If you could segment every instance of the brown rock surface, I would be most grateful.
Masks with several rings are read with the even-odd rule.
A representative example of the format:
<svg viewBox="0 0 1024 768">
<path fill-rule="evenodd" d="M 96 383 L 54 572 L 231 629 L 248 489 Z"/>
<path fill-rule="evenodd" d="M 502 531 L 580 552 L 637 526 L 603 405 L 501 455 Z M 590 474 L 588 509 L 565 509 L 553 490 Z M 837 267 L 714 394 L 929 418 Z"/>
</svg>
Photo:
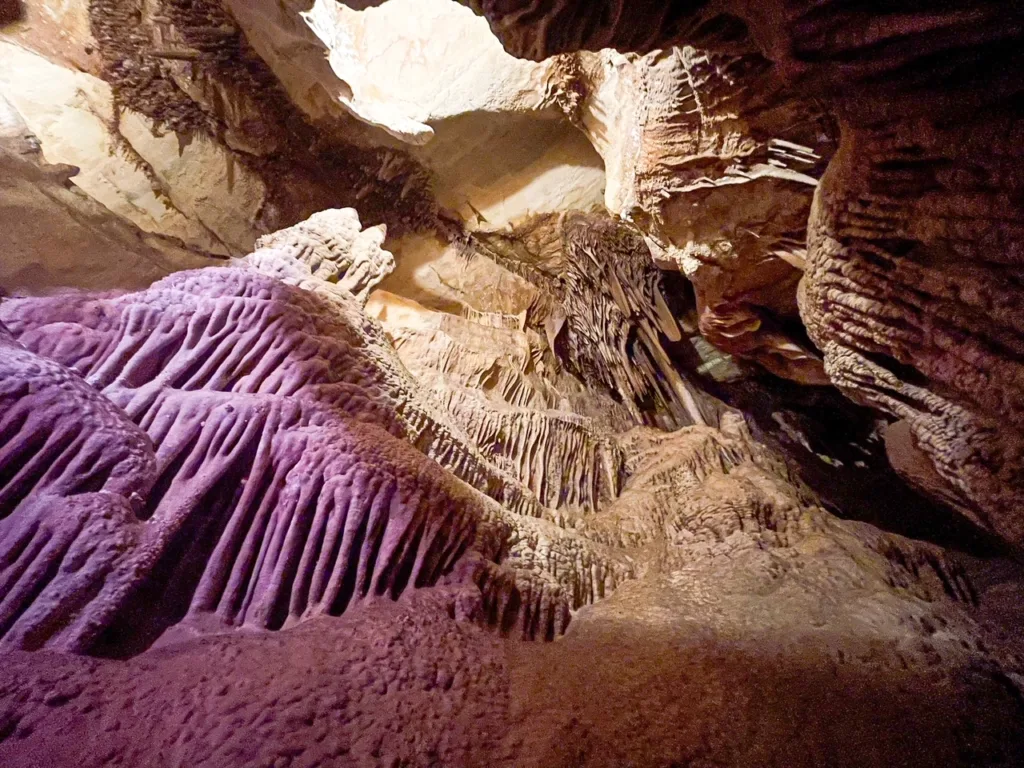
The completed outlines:
<svg viewBox="0 0 1024 768">
<path fill-rule="evenodd" d="M 537 3 L 525 14 L 525 3 L 473 2 L 511 52 L 533 58 L 604 46 L 640 51 L 674 42 L 700 44 L 727 53 L 757 47 L 797 95 L 823 101 L 841 124 L 841 143 L 818 190 L 808 229 L 806 273 L 801 283 L 801 317 L 823 357 L 829 378 L 852 397 L 907 421 L 917 445 L 974 519 L 1012 542 L 1023 542 L 1024 440 L 1021 423 L 1020 322 L 1013 309 L 1021 303 L 1020 110 L 1023 22 L 1019 5 L 969 1 L 942 7 L 906 3 L 883 10 L 840 0 L 819 5 L 786 0 L 754 4 L 647 3 L 628 7 L 613 1 L 588 4 L 563 1 Z"/>
<path fill-rule="evenodd" d="M 276 236 L 237 266 L 177 273 L 136 294 L 10 300 L 0 306 L 4 335 L 0 468 L 0 623 L 5 649 L 0 684 L 0 756 L 6 766 L 200 763 L 206 765 L 652 765 L 699 760 L 744 764 L 815 764 L 1010 765 L 1024 743 L 1020 656 L 1004 604 L 1020 593 L 1020 578 L 1007 561 L 978 561 L 829 516 L 776 456 L 752 441 L 740 415 L 725 411 L 718 429 L 698 425 L 669 433 L 642 427 L 616 435 L 596 423 L 587 428 L 619 459 L 614 483 L 588 498 L 581 488 L 595 479 L 578 447 L 574 463 L 538 438 L 551 432 L 549 415 L 486 406 L 474 416 L 520 430 L 502 454 L 529 470 L 505 473 L 479 430 L 462 431 L 457 407 L 420 388 L 346 287 L 348 274 L 376 276 L 388 257 L 356 230 L 350 212 L 328 211 Z M 546 485 L 559 475 L 562 498 L 548 508 Z M 125 658 L 103 660 L 55 654 L 56 648 Z M 448 378 L 472 364 L 468 357 L 435 373 Z M 568 635 L 545 645 L 510 638 L 557 638 L 573 616 Z M 500 331 L 482 315 L 464 321 Z"/>
<path fill-rule="evenodd" d="M 1019 544 L 1024 432 L 1019 416 L 1019 122 L 1021 13 L 993 2 L 863 4 L 845 0 L 747 3 L 479 0 L 471 10 L 443 0 L 350 1 L 28 0 L 17 22 L 0 30 L 0 212 L 0 432 L 0 766 L 16 766 L 821 766 L 1017 766 L 1024 751 L 1024 581 Z"/>
</svg>

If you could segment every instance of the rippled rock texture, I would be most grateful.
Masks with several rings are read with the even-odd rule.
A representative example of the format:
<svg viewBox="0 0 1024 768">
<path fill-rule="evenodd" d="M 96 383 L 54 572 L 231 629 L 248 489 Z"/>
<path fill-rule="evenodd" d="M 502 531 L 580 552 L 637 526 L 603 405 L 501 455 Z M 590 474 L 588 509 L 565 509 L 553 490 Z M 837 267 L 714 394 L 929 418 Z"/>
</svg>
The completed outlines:
<svg viewBox="0 0 1024 768">
<path fill-rule="evenodd" d="M 369 276 L 390 260 L 374 230 L 361 231 L 353 211 L 329 211 L 269 239 L 242 266 L 176 274 L 141 292 L 110 299 L 87 297 L 13 300 L 3 304 L 3 321 L 14 337 L 5 342 L 5 563 L 5 638 L 18 646 L 89 650 L 107 635 L 118 645 L 146 644 L 178 620 L 276 628 L 322 613 L 338 614 L 353 600 L 432 583 L 454 570 L 471 546 L 483 560 L 497 561 L 508 554 L 510 529 L 499 506 L 439 469 L 429 456 L 517 513 L 540 514 L 534 495 L 484 460 L 411 380 L 381 333 L 363 316 L 349 287 L 363 292 L 375 283 Z M 514 574 L 486 576 L 489 590 L 513 589 L 514 605 L 500 621 L 520 625 L 526 635 L 550 636 L 564 628 L 569 604 L 557 583 L 565 583 L 577 593 L 602 591 L 605 577 L 584 544 L 575 545 L 568 541 L 550 543 L 549 561 L 567 558 L 558 574 L 553 561 L 550 591 L 538 584 L 533 606 L 516 590 Z M 77 511 L 64 521 L 58 498 Z"/>
<path fill-rule="evenodd" d="M 521 236 L 535 216 L 590 215 L 597 206 L 642 237 L 654 265 L 683 276 L 694 299 L 693 340 L 810 387 L 831 385 L 907 427 L 906 439 L 888 441 L 893 464 L 911 482 L 1012 543 L 1021 541 L 1022 446 L 1019 317 L 1020 222 L 1019 173 L 1020 9 L 980 0 L 947 5 L 901 4 L 880 11 L 840 0 L 813 4 L 784 0 L 763 3 L 469 2 L 485 19 L 451 2 L 398 0 L 347 7 L 330 2 L 73 3 L 35 0 L 1 40 L 0 90 L 50 162 L 77 166 L 70 182 L 123 220 L 208 254 L 241 256 L 262 236 L 329 206 L 356 205 L 369 224 L 387 223 L 399 264 L 386 290 L 446 312 L 456 300 L 476 311 L 518 314 L 528 308 L 513 296 L 494 296 L 482 281 L 461 292 L 451 287 L 466 239 L 510 228 Z M 5 291 L 74 285 L 29 253 L 26 267 L 0 273 Z M 672 355 L 647 367 L 686 375 Z M 692 405 L 670 403 L 665 410 L 695 414 Z M 629 381 L 625 401 L 646 388 Z M 511 55 L 489 37 L 487 21 Z M 627 377 L 602 375 L 618 387 Z"/>
<path fill-rule="evenodd" d="M 0 413 L 0 765 L 531 766 L 822 765 L 1017 766 L 1024 751 L 1024 578 L 1019 559 L 1024 428 L 1019 419 L 1021 11 L 996 3 L 825 3 L 496 1 L 400 0 L 25 1 L 0 38 L 0 217 Z"/>
<path fill-rule="evenodd" d="M 965 2 L 943 7 L 904 3 L 880 11 L 840 0 L 819 4 L 780 0 L 759 4 L 648 3 L 628 6 L 618 2 L 475 3 L 511 52 L 531 58 L 607 46 L 639 51 L 682 41 L 727 53 L 740 48 L 764 57 L 795 94 L 824 103 L 840 125 L 840 146 L 818 189 L 808 228 L 806 264 L 800 291 L 801 318 L 822 354 L 829 379 L 855 399 L 885 411 L 906 422 L 907 438 L 890 442 L 894 465 L 911 480 L 1014 543 L 1024 541 L 1024 521 L 1019 512 L 1024 491 L 1024 436 L 1021 419 L 1021 320 L 1014 309 L 1021 304 L 1020 95 L 1024 26 L 1019 7 L 987 2 Z"/>
<path fill-rule="evenodd" d="M 977 561 L 827 515 L 779 458 L 752 441 L 741 416 L 726 409 L 713 426 L 617 431 L 604 422 L 555 408 L 525 409 L 516 388 L 468 386 L 470 371 L 504 371 L 516 358 L 488 359 L 472 346 L 486 337 L 495 351 L 530 341 L 510 320 L 483 315 L 439 322 L 424 308 L 378 297 L 368 303 L 384 326 L 364 314 L 361 297 L 391 268 L 378 230 L 362 230 L 353 211 L 331 210 L 269 238 L 237 265 L 176 273 L 141 292 L 7 300 L 1 305 L 0 616 L 4 661 L 0 684 L 0 753 L 5 765 L 202 764 L 613 765 L 687 759 L 851 765 L 900 757 L 914 764 L 1008 765 L 1023 744 L 1019 654 L 1003 606 L 1020 592 L 1011 565 Z M 520 384 L 571 406 L 544 372 L 519 359 Z M 909 722 L 933 738 L 914 747 L 898 737 Z M 447 353 L 431 357 L 442 332 L 451 340 Z M 856 740 L 867 723 L 886 739 Z M 835 730 L 836 701 L 848 720 Z M 805 723 L 784 740 L 794 715 Z M 749 735 L 726 737 L 738 721 Z M 404 339 L 397 356 L 388 337 Z"/>
</svg>

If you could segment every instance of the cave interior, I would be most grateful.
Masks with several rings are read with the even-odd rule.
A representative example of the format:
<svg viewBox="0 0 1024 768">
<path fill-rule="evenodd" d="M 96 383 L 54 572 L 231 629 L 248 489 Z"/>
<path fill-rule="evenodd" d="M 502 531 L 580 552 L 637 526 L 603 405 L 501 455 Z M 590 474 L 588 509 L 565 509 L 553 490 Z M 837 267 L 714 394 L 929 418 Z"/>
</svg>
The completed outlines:
<svg viewBox="0 0 1024 768">
<path fill-rule="evenodd" d="M 1024 766 L 1024 3 L 995 0 L 384 0 L 0 0 L 0 764 L 6 768 L 415 766 L 541 768 L 768 766 Z"/>
</svg>

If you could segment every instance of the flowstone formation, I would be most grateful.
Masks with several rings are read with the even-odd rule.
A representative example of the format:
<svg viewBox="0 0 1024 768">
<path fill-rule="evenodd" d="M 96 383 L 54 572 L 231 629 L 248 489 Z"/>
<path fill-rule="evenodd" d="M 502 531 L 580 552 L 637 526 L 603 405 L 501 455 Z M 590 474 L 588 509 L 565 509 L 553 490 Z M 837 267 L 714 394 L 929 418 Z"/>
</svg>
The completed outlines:
<svg viewBox="0 0 1024 768">
<path fill-rule="evenodd" d="M 536 766 L 1018 766 L 1024 753 L 1024 569 L 1021 564 L 1019 379 L 1017 133 L 1023 27 L 1018 10 L 978 0 L 932 10 L 917 2 L 877 11 L 856 3 L 452 0 L 26 0 L 0 12 L 0 766 Z"/>
<path fill-rule="evenodd" d="M 262 240 L 258 249 L 236 265 L 177 273 L 138 293 L 9 299 L 0 306 L 3 326 L 0 517 L 0 629 L 4 648 L 2 756 L 5 765 L 168 763 L 169 728 L 192 736 L 173 747 L 174 759 L 212 765 L 289 764 L 606 765 L 677 755 L 814 765 L 836 740 L 816 728 L 779 743 L 773 716 L 748 715 L 756 736 L 741 743 L 662 736 L 645 745 L 632 736 L 608 750 L 590 705 L 596 690 L 645 712 L 661 696 L 626 690 L 617 658 L 630 647 L 641 679 L 660 667 L 673 679 L 676 653 L 698 653 L 703 675 L 757 697 L 770 684 L 779 703 L 824 726 L 819 696 L 858 693 L 883 733 L 939 718 L 951 735 L 910 759 L 999 765 L 1024 746 L 1019 654 L 996 605 L 1016 581 L 975 582 L 970 563 L 934 547 L 831 518 L 777 457 L 753 442 L 741 416 L 725 409 L 714 427 L 611 429 L 610 424 L 523 398 L 520 387 L 569 410 L 574 399 L 558 396 L 557 377 L 529 363 L 530 334 L 500 317 L 431 318 L 431 310 L 379 294 L 368 303 L 384 327 L 365 315 L 362 298 L 393 264 L 379 229 L 362 230 L 353 211 L 331 210 Z M 725 642 L 760 648 L 753 664 L 831 665 L 835 677 L 816 681 L 741 678 Z M 200 707 L 206 726 L 148 717 L 144 729 L 121 728 L 122 708 L 137 685 L 146 687 L 145 711 Z M 611 677 L 576 674 L 558 694 L 542 694 L 540 684 L 581 653 Z M 677 714 L 713 735 L 725 725 L 723 710 Z M 311 651 L 335 670 L 317 682 L 293 660 Z M 246 730 L 252 707 L 271 715 L 255 737 L 221 739 L 226 730 Z M 259 683 L 268 654 L 284 654 L 273 683 Z M 934 686 L 979 700 L 979 710 L 966 712 Z M 552 653 L 498 637 L 555 640 Z M 548 719 L 538 698 L 552 695 L 566 708 Z M 184 668 L 203 672 L 185 704 Z M 102 750 L 70 734 L 105 733 Z M 870 688 L 892 674 L 901 681 L 883 694 Z M 404 367 L 387 337 L 396 338 L 415 375 Z M 88 662 L 56 651 L 121 658 Z M 586 713 L 587 720 L 562 723 L 568 711 Z M 897 704 L 878 713 L 876 696 Z M 481 338 L 503 359 L 482 354 Z"/>
<path fill-rule="evenodd" d="M 815 103 L 795 98 L 761 57 L 739 52 L 720 53 L 686 45 L 632 58 L 611 50 L 572 53 L 554 57 L 566 74 L 565 89 L 576 97 L 568 113 L 603 157 L 607 172 L 605 207 L 642 231 L 657 266 L 682 272 L 694 287 L 701 335 L 720 349 L 756 361 L 776 375 L 806 384 L 827 384 L 819 355 L 806 341 L 786 328 L 797 319 L 796 285 L 805 267 L 805 230 L 812 193 L 834 147 L 833 127 Z"/>
<path fill-rule="evenodd" d="M 110 299 L 28 299 L 5 302 L 2 321 L 13 336 L 6 344 L 5 466 L 10 471 L 3 488 L 5 583 L 4 638 L 21 648 L 56 647 L 86 652 L 108 641 L 127 648 L 153 641 L 169 624 L 183 619 L 275 628 L 323 613 L 341 613 L 352 600 L 437 582 L 479 537 L 482 559 L 498 560 L 509 548 L 496 505 L 485 503 L 425 459 L 429 455 L 519 512 L 538 504 L 485 462 L 420 397 L 388 346 L 360 314 L 353 291 L 364 292 L 375 284 L 391 256 L 379 249 L 379 231 L 361 231 L 352 211 L 330 211 L 268 239 L 241 267 L 177 273 L 143 292 Z M 550 636 L 565 624 L 565 603 L 538 588 L 536 607 L 525 601 L 524 633 Z M 488 585 L 502 590 L 503 579 L 492 578 Z"/>
<path fill-rule="evenodd" d="M 907 4 L 881 10 L 839 0 L 822 5 L 783 0 L 753 5 L 737 1 L 714 4 L 596 2 L 485 2 L 468 3 L 487 18 L 510 52 L 534 59 L 604 46 L 638 52 L 687 42 L 728 56 L 739 50 L 760 58 L 798 95 L 824 104 L 840 126 L 840 145 L 817 191 L 808 226 L 806 265 L 800 288 L 801 315 L 811 339 L 823 353 L 827 377 L 851 397 L 892 414 L 906 424 L 907 439 L 892 440 L 894 467 L 931 467 L 906 473 L 908 478 L 1010 541 L 1022 542 L 1021 496 L 1024 483 L 1020 349 L 1021 206 L 1019 202 L 1021 42 L 1024 37 L 1020 6 L 968 1 L 947 7 Z"/>
</svg>

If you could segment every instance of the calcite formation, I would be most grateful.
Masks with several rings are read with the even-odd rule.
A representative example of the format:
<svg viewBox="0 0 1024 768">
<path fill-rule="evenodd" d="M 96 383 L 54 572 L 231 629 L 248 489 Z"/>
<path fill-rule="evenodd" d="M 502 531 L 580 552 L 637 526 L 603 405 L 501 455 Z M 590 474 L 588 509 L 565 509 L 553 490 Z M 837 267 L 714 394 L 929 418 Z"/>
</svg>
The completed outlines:
<svg viewBox="0 0 1024 768">
<path fill-rule="evenodd" d="M 197 136 L 185 142 L 169 132 L 158 136 L 145 116 L 132 111 L 120 112 L 109 84 L 96 76 L 64 67 L 12 42 L 0 41 L 0 93 L 35 137 L 47 162 L 76 166 L 73 184 L 112 212 L 146 232 L 176 238 L 195 250 L 222 256 L 246 254 L 254 245 L 254 224 L 267 193 L 263 182 L 239 163 L 236 167 L 230 152 L 208 138 Z M 108 127 L 116 123 L 117 132 Z"/>
<path fill-rule="evenodd" d="M 177 269 L 201 267 L 219 262 L 163 235 L 145 233 L 110 215 L 110 210 L 85 194 L 73 182 L 82 172 L 78 166 L 47 161 L 41 150 L 41 143 L 14 106 L 0 93 L 0 218 L 3 222 L 4 255 L 0 262 L 0 292 L 45 293 L 71 284 L 89 289 L 140 288 Z"/>
<path fill-rule="evenodd" d="M 982 1 L 876 9 L 846 0 L 695 3 L 552 0 L 290 0 L 30 0 L 0 9 L 0 609 L 0 766 L 577 766 L 787 765 L 1017 766 L 1024 751 L 1024 649 L 1021 644 L 1024 441 L 1020 412 L 1019 106 L 1024 28 L 1019 9 Z"/>
<path fill-rule="evenodd" d="M 649 251 L 634 230 L 603 216 L 573 213 L 559 216 L 537 217 L 508 232 L 478 232 L 473 235 L 469 246 L 483 249 L 490 257 L 538 287 L 540 292 L 525 320 L 544 332 L 551 350 L 558 349 L 567 366 L 588 383 L 603 386 L 619 395 L 635 420 L 645 422 L 644 403 L 651 403 L 655 423 L 667 426 L 709 422 L 698 401 L 699 394 L 674 366 L 661 343 L 681 340 L 682 332 L 664 297 L 659 273 L 651 264 Z"/>
<path fill-rule="evenodd" d="M 1021 543 L 1022 435 L 1017 405 L 1021 400 L 1018 354 L 1020 325 L 1011 309 L 1019 303 L 1020 207 L 1015 184 L 1021 162 L 1016 140 L 1019 123 L 1021 9 L 974 2 L 941 12 L 916 7 L 879 13 L 854 3 L 834 2 L 821 6 L 778 0 L 755 7 L 739 2 L 689 8 L 684 3 L 646 4 L 547 2 L 526 7 L 526 3 L 474 3 L 511 52 L 533 58 L 607 46 L 640 51 L 684 41 L 729 54 L 741 50 L 760 52 L 798 95 L 825 103 L 841 127 L 839 148 L 817 192 L 808 228 L 806 270 L 800 286 L 801 316 L 814 343 L 822 351 L 828 378 L 851 396 L 905 420 L 913 434 L 913 448 L 929 458 L 948 495 L 974 519 L 1013 542 Z"/>
<path fill-rule="evenodd" d="M 562 56 L 535 63 L 512 58 L 487 31 L 486 22 L 447 0 L 397 0 L 361 10 L 336 3 L 259 2 L 135 7 L 130 3 L 94 2 L 85 34 L 73 10 L 38 0 L 92 55 L 75 57 L 111 83 L 40 60 L 54 83 L 88 81 L 90 88 L 107 89 L 94 109 L 113 129 L 76 130 L 79 106 L 68 98 L 67 118 L 53 127 L 37 102 L 26 104 L 26 115 L 51 130 L 41 137 L 46 151 L 85 168 L 78 184 L 117 213 L 148 229 L 180 237 L 206 251 L 239 255 L 261 234 L 327 206 L 358 205 L 371 223 L 386 222 L 394 233 L 437 228 L 432 202 L 457 213 L 468 230 L 516 226 L 536 214 L 588 210 L 599 205 L 640 227 L 659 266 L 684 272 L 697 290 L 700 332 L 720 349 L 758 362 L 776 374 L 810 384 L 827 383 L 819 354 L 791 327 L 797 323 L 796 284 L 803 268 L 804 232 L 812 192 L 835 141 L 827 121 L 814 104 L 786 92 L 775 73 L 759 56 L 684 47 L 631 60 L 613 51 Z M 95 137 L 126 154 L 116 175 L 107 160 L 94 169 L 96 154 L 81 147 L 82 136 Z M 49 39 L 30 30 L 25 39 L 41 48 Z M 142 207 L 125 203 L 150 197 Z"/>
<path fill-rule="evenodd" d="M 775 374 L 807 384 L 827 384 L 820 357 L 812 347 L 785 327 L 797 317 L 796 286 L 804 269 L 806 224 L 812 193 L 835 143 L 827 120 L 816 105 L 789 94 L 775 73 L 759 55 L 713 52 L 684 45 L 632 58 L 608 49 L 595 54 L 582 52 L 554 57 L 567 72 L 565 90 L 579 95 L 570 114 L 602 155 L 607 171 L 606 208 L 640 228 L 658 266 L 683 272 L 695 288 L 701 335 L 721 349 L 756 361 Z"/>
<path fill-rule="evenodd" d="M 56 662 L 56 677 L 33 688 L 31 649 L 145 658 L 150 705 L 176 698 L 175 665 L 235 658 L 234 673 L 250 683 L 267 649 L 312 643 L 353 675 L 376 657 L 390 671 L 356 699 L 316 699 L 289 737 L 272 727 L 255 740 L 180 753 L 213 764 L 271 761 L 283 753 L 307 765 L 329 761 L 481 764 L 479 728 L 491 729 L 503 749 L 498 764 L 570 765 L 550 727 L 509 718 L 502 679 L 528 680 L 556 660 L 541 652 L 499 660 L 495 635 L 551 640 L 571 629 L 564 654 L 610 643 L 604 667 L 627 645 L 663 665 L 662 639 L 709 631 L 748 638 L 750 615 L 763 616 L 757 633 L 792 633 L 806 614 L 827 631 L 813 639 L 801 659 L 861 657 L 878 674 L 893 663 L 907 670 L 911 696 L 940 684 L 980 698 L 988 709 L 955 728 L 975 728 L 974 754 L 991 761 L 1023 744 L 1017 701 L 1004 696 L 1019 674 L 1012 640 L 997 617 L 982 622 L 993 586 L 976 584 L 966 565 L 941 549 L 832 519 L 778 458 L 752 441 L 740 414 L 724 411 L 715 427 L 693 426 L 669 433 L 642 426 L 616 433 L 605 423 L 543 406 L 542 392 L 557 398 L 558 384 L 533 366 L 523 318 L 476 313 L 452 318 L 382 293 L 367 302 L 384 327 L 364 315 L 360 299 L 391 267 L 378 230 L 361 230 L 352 211 L 327 211 L 265 239 L 254 253 L 232 266 L 180 272 L 136 293 L 15 299 L 3 302 L 0 524 L 0 629 L 7 657 L 2 683 L 5 765 L 28 765 L 41 754 L 51 763 L 121 760 L 162 763 L 154 749 L 167 737 L 113 739 L 95 756 L 50 735 L 62 715 L 70 732 L 93 727 L 93 711 L 115 730 L 123 662 Z M 484 687 L 467 697 L 463 683 L 408 684 L 404 671 L 430 657 L 440 670 L 454 664 Z M 199 686 L 214 726 L 198 743 L 231 726 L 240 692 Z M 401 717 L 411 742 L 388 735 L 391 687 L 427 708 Z M 489 374 L 505 366 L 538 392 L 532 410 Z M 781 748 L 754 740 L 743 755 L 770 755 L 798 765 L 810 739 Z M 427 723 L 439 707 L 476 722 L 451 739 Z M 308 678 L 289 666 L 280 671 L 295 696 L 303 698 Z M 510 352 L 500 361 L 472 348 L 481 338 Z M 732 660 L 703 660 L 712 675 L 734 675 Z M 440 332 L 451 340 L 446 355 L 424 355 Z M 416 378 L 400 362 L 387 337 L 400 339 Z M 884 728 L 906 724 L 902 710 L 882 715 Z M 610 753 L 626 760 L 643 748 L 626 743 Z M 273 710 L 274 685 L 252 693 Z M 307 729 L 337 723 L 327 742 Z M 588 764 L 608 764 L 606 757 L 582 747 Z M 618 625 L 653 628 L 635 639 Z M 270 647 L 257 641 L 262 632 L 282 634 Z M 770 592 L 774 607 L 767 612 L 755 602 Z M 912 717 L 926 721 L 932 710 L 914 706 Z M 721 714 L 698 715 L 713 729 Z M 791 663 L 791 649 L 768 640 Z M 388 652 L 369 651 L 386 635 Z M 434 633 L 450 638 L 429 651 Z M 938 663 L 938 680 L 920 676 Z M 683 750 L 668 738 L 657 749 Z M 460 621 L 491 629 L 459 630 Z"/>
<path fill-rule="evenodd" d="M 517 327 L 501 327 L 494 316 L 480 315 L 470 319 L 433 311 L 385 292 L 376 293 L 368 306 L 368 312 L 379 318 L 403 362 L 423 384 L 430 384 L 452 418 L 464 428 L 475 444 L 493 462 L 503 466 L 529 488 L 546 507 L 593 511 L 600 502 L 617 494 L 623 465 L 622 455 L 601 420 L 596 420 L 571 399 L 572 380 L 551 375 L 551 370 L 544 362 L 545 353 L 541 337 Z"/>
<path fill-rule="evenodd" d="M 431 457 L 521 514 L 540 509 L 533 495 L 490 465 L 421 397 L 384 340 L 364 320 L 345 282 L 390 258 L 365 247 L 374 232 L 360 232 L 353 212 L 329 211 L 271 239 L 247 259 L 248 266 L 179 273 L 143 292 L 112 299 L 29 299 L 6 302 L 2 320 L 17 341 L 6 341 L 5 465 L 16 469 L 4 486 L 7 641 L 19 646 L 87 650 L 111 632 L 125 645 L 154 639 L 168 621 L 214 618 L 230 625 L 282 626 L 319 613 L 339 613 L 351 600 L 438 581 L 480 536 L 482 559 L 498 559 L 510 549 L 498 507 L 438 470 Z M 523 632 L 549 636 L 564 627 L 566 605 L 554 578 L 550 591 L 538 588 L 533 607 L 525 600 Z M 607 578 L 593 572 L 585 545 L 565 562 L 556 579 L 580 592 L 579 582 Z M 55 517 L 54 498 L 67 499 L 74 524 Z M 70 583 L 60 576 L 67 561 L 79 562 Z M 515 590 L 515 578 L 488 582 Z M 150 616 L 140 621 L 132 596 Z M 587 570 L 573 574 L 573 557 Z"/>
</svg>

